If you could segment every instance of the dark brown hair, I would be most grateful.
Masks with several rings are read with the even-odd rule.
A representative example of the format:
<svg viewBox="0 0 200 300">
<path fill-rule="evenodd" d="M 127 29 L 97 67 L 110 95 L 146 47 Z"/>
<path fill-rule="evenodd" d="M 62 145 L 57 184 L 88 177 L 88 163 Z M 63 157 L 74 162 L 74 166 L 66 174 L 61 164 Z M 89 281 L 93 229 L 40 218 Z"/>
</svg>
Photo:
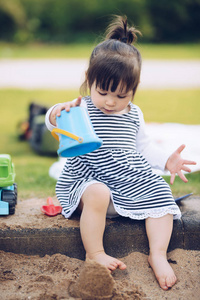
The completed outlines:
<svg viewBox="0 0 200 300">
<path fill-rule="evenodd" d="M 126 88 L 126 92 L 133 90 L 133 95 L 134 95 L 140 80 L 141 64 L 141 57 L 140 53 L 135 46 L 131 44 L 137 40 L 137 34 L 141 33 L 133 27 L 128 27 L 126 17 L 116 16 L 113 21 L 107 28 L 105 41 L 97 45 L 94 49 L 91 55 L 85 81 L 81 87 L 81 92 L 85 94 L 88 88 L 90 88 L 95 81 L 97 86 L 104 90 L 111 89 L 112 93 L 116 90 L 119 84 L 121 85 L 121 89 Z"/>
</svg>

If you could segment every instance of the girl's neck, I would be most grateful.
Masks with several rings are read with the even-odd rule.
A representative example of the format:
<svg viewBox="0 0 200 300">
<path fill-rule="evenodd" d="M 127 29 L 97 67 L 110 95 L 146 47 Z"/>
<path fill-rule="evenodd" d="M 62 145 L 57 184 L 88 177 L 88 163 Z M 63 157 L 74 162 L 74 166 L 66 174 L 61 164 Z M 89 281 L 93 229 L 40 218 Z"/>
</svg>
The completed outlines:
<svg viewBox="0 0 200 300">
<path fill-rule="evenodd" d="M 115 114 L 121 115 L 129 112 L 130 110 L 130 103 L 125 109 Z"/>
</svg>

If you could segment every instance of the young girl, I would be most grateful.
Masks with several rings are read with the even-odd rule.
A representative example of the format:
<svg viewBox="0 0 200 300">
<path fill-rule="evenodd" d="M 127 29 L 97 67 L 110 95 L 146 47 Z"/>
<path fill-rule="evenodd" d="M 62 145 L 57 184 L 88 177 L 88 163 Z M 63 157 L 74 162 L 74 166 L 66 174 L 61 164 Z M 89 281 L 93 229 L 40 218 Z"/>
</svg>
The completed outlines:
<svg viewBox="0 0 200 300">
<path fill-rule="evenodd" d="M 69 111 L 70 107 L 82 105 L 87 109 L 96 134 L 103 140 L 103 144 L 99 149 L 87 154 L 76 157 L 68 158 L 56 186 L 56 194 L 63 208 L 63 215 L 68 219 L 76 209 L 81 212 L 80 223 L 81 235 L 87 258 L 94 260 L 106 266 L 111 272 L 117 268 L 123 270 L 127 267 L 123 262 L 106 254 L 103 245 L 103 236 L 105 228 L 106 217 L 115 217 L 119 215 L 133 219 L 140 220 L 145 219 L 146 229 L 150 250 L 148 260 L 162 289 L 166 290 L 174 285 L 176 281 L 176 277 L 166 257 L 173 226 L 173 218 L 181 218 L 181 213 L 173 198 L 171 191 L 167 183 L 159 176 L 153 173 L 151 167 L 170 170 L 171 174 L 171 185 L 174 181 L 176 172 L 183 181 L 188 182 L 181 170 L 191 172 L 186 164 L 195 164 L 195 162 L 184 160 L 179 156 L 185 145 L 181 146 L 169 157 L 154 146 L 146 135 L 143 115 L 139 107 L 132 103 L 137 88 L 140 80 L 141 58 L 139 51 L 132 44 L 136 39 L 136 29 L 128 27 L 126 18 L 116 17 L 115 21 L 109 26 L 105 41 L 97 45 L 93 51 L 90 60 L 85 81 L 82 87 L 86 91 L 88 87 L 91 95 L 83 98 L 79 97 L 75 101 L 58 104 L 52 107 L 46 115 L 46 125 L 51 131 L 56 125 L 56 116 L 60 116 L 61 110 Z"/>
</svg>

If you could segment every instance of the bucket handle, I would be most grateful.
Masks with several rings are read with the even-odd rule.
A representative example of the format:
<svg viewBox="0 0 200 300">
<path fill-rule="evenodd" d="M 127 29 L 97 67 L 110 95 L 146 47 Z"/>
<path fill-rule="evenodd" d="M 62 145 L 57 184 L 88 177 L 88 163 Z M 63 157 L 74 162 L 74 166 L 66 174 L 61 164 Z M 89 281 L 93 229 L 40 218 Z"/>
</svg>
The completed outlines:
<svg viewBox="0 0 200 300">
<path fill-rule="evenodd" d="M 59 141 L 59 138 L 57 134 L 61 134 L 69 137 L 79 142 L 80 143 L 84 142 L 83 141 L 83 138 L 73 134 L 69 132 L 62 129 L 56 128 L 54 128 L 51 132 L 52 136 L 58 141 Z"/>
</svg>

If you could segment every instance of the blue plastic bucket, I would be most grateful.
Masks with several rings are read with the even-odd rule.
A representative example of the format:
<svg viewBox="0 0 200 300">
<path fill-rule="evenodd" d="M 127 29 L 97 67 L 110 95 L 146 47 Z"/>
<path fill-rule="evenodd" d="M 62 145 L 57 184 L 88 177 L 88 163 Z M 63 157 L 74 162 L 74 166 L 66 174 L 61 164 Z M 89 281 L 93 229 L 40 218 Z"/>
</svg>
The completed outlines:
<svg viewBox="0 0 200 300">
<path fill-rule="evenodd" d="M 102 141 L 96 134 L 94 130 L 87 111 L 84 107 L 72 107 L 68 113 L 64 110 L 61 111 L 61 116 L 56 118 L 57 128 L 54 128 L 51 132 L 54 138 L 56 138 L 59 142 L 59 148 L 57 152 L 59 156 L 64 157 L 70 157 L 77 156 L 92 152 L 97 149 L 102 145 Z"/>
</svg>

